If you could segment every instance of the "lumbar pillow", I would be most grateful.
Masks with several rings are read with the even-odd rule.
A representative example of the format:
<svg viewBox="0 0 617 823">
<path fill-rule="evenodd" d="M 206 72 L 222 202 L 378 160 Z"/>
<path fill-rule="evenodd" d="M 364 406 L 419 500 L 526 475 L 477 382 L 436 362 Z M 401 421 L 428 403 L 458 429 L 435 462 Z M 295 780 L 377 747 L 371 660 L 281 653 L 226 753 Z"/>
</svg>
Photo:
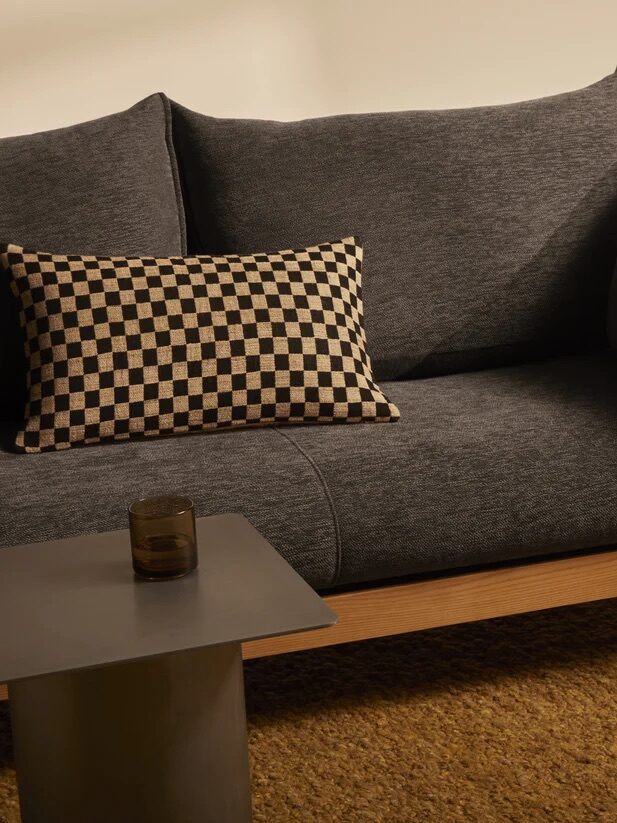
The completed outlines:
<svg viewBox="0 0 617 823">
<path fill-rule="evenodd" d="M 158 258 L 103 257 L 34 253 L 11 244 L 0 251 L 0 265 L 11 273 L 11 288 L 19 302 L 28 368 L 25 425 L 17 435 L 16 446 L 28 452 L 67 448 L 75 444 L 124 439 L 134 434 L 157 435 L 233 426 L 336 421 L 395 421 L 400 414 L 374 383 L 365 344 L 361 290 L 362 246 L 352 237 L 339 242 L 268 254 Z"/>
</svg>

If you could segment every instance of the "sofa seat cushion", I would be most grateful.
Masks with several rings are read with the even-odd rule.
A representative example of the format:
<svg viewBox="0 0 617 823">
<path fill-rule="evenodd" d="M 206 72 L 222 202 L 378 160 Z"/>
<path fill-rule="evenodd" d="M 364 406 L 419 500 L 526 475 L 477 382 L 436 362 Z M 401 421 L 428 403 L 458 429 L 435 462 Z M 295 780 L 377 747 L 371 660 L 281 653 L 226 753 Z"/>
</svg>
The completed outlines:
<svg viewBox="0 0 617 823">
<path fill-rule="evenodd" d="M 599 546 L 617 543 L 617 363 L 608 355 L 556 359 L 535 364 L 384 385 L 402 413 L 396 426 L 287 427 L 283 429 L 249 430 L 108 445 L 33 455 L 0 452 L 1 546 L 127 526 L 126 504 L 138 496 L 172 490 L 193 497 L 198 515 L 242 511 L 298 571 L 317 589 L 333 586 Z"/>
<path fill-rule="evenodd" d="M 294 567 L 317 588 L 330 585 L 336 570 L 336 544 L 332 517 L 321 481 L 295 446 L 275 429 L 245 430 L 109 444 L 31 455 L 0 451 L 0 499 L 3 505 L 0 520 L 0 547 L 128 527 L 127 505 L 136 498 L 161 492 L 181 493 L 193 499 L 197 516 L 235 511 L 244 513 Z M 202 563 L 203 573 L 208 573 L 207 553 Z M 130 567 L 130 553 L 127 553 L 127 571 Z M 11 433 L 5 429 L 7 442 Z"/>
<path fill-rule="evenodd" d="M 339 573 L 334 582 L 344 584 L 520 558 L 617 543 L 617 364 L 611 357 L 600 355 L 557 359 L 529 365 L 383 385 L 401 411 L 401 421 L 395 426 L 320 430 L 292 428 L 285 432 L 318 468 L 329 492 L 336 516 L 339 545 Z"/>
</svg>

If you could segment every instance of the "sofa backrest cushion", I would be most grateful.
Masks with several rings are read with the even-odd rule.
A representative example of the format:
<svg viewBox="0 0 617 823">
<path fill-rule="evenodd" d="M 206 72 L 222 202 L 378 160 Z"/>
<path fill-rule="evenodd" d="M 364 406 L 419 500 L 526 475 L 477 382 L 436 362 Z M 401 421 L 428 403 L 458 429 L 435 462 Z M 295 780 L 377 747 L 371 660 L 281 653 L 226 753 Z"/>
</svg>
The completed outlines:
<svg viewBox="0 0 617 823">
<path fill-rule="evenodd" d="M 362 238 L 365 250 L 364 289 L 367 337 L 377 379 L 422 375 L 499 365 L 605 342 L 604 317 L 610 272 L 617 253 L 617 73 L 585 89 L 538 100 L 498 106 L 456 110 L 349 115 L 293 122 L 215 119 L 172 104 L 174 137 L 185 194 L 190 252 L 243 253 L 259 248 L 296 247 L 352 233 Z"/>
<path fill-rule="evenodd" d="M 175 157 L 172 146 L 169 102 L 162 94 L 154 94 L 126 111 L 74 126 L 36 134 L 0 139 L 0 240 L 16 242 L 29 249 L 42 249 L 57 253 L 88 253 L 102 255 L 180 255 L 186 252 L 184 215 Z M 23 398 L 16 395 L 23 385 L 23 344 L 19 330 L 17 309 L 12 305 L 7 283 L 4 277 L 0 283 L 0 419 L 13 418 L 23 405 Z"/>
<path fill-rule="evenodd" d="M 15 241 L 28 248 L 43 248 L 53 253 L 77 254 L 86 252 L 99 255 L 182 254 L 186 251 L 184 217 L 178 183 L 177 168 L 171 140 L 169 102 L 162 94 L 153 94 L 125 111 L 73 126 L 36 134 L 0 139 L 0 239 Z"/>
</svg>

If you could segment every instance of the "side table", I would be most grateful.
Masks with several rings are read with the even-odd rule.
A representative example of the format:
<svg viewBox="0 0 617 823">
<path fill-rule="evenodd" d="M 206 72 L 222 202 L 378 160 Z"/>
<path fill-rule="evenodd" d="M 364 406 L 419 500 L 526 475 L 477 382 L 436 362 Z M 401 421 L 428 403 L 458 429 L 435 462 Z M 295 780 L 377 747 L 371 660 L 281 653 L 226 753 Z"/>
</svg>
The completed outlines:
<svg viewBox="0 0 617 823">
<path fill-rule="evenodd" d="M 250 783 L 241 653 L 241 641 L 332 625 L 336 616 L 243 516 L 233 514 L 197 519 L 200 569 L 182 580 L 146 583 L 133 578 L 128 530 L 0 549 L 0 682 L 8 682 L 22 823 L 243 823 L 251 820 Z"/>
</svg>

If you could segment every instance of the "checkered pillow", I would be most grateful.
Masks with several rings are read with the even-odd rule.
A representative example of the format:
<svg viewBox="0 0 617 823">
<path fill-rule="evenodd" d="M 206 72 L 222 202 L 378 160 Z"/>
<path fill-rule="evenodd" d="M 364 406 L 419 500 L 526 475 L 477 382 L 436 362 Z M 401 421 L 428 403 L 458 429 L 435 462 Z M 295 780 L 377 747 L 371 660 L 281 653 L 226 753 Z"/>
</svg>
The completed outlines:
<svg viewBox="0 0 617 823">
<path fill-rule="evenodd" d="M 11 288 L 20 301 L 29 370 L 25 428 L 17 434 L 16 446 L 28 452 L 67 448 L 74 444 L 124 439 L 134 435 L 158 435 L 246 425 L 340 421 L 394 421 L 400 415 L 372 380 L 370 361 L 365 349 L 360 280 L 362 248 L 354 238 L 295 251 L 239 256 L 158 259 L 56 255 L 28 252 L 12 244 L 0 250 L 0 265 L 11 273 Z"/>
</svg>

